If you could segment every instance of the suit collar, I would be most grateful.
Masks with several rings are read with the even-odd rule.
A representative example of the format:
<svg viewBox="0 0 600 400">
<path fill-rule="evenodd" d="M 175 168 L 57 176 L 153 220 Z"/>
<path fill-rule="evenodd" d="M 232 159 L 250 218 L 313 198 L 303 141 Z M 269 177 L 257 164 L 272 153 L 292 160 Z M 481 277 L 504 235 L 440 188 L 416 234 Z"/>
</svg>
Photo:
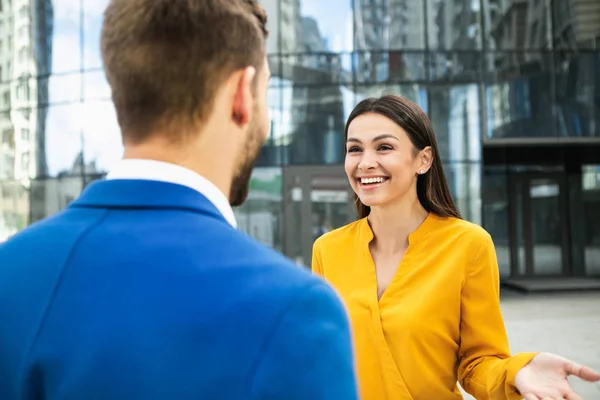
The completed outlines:
<svg viewBox="0 0 600 400">
<path fill-rule="evenodd" d="M 228 222 L 215 206 L 204 195 L 189 187 L 173 183 L 149 180 L 121 179 L 95 181 L 87 186 L 78 199 L 71 203 L 70 207 L 130 209 L 176 209 L 192 211 L 212 216 L 223 221 Z"/>
<path fill-rule="evenodd" d="M 106 179 L 121 179 L 134 180 L 143 179 L 173 183 L 189 187 L 197 191 L 206 197 L 219 211 L 232 226 L 236 227 L 237 225 L 235 216 L 227 198 L 211 181 L 191 170 L 182 166 L 170 163 L 147 159 L 123 159 L 116 164 L 107 175 Z"/>
</svg>

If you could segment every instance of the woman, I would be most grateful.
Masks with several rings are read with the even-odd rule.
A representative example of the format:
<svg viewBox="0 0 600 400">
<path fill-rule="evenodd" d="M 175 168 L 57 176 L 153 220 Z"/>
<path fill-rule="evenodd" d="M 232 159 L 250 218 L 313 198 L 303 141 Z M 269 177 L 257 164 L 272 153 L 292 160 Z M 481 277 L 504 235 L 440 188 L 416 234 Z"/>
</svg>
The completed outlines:
<svg viewBox="0 0 600 400">
<path fill-rule="evenodd" d="M 360 220 L 320 237 L 314 244 L 312 270 L 322 276 L 336 288 L 348 307 L 354 334 L 360 391 L 364 400 L 446 400 L 461 399 L 456 381 L 477 399 L 580 399 L 569 386 L 565 376 L 573 375 L 592 381 L 600 379 L 594 371 L 551 354 L 522 353 L 511 357 L 499 304 L 499 282 L 497 261 L 491 236 L 480 227 L 462 220 L 449 192 L 432 128 L 428 117 L 412 102 L 397 96 L 385 96 L 378 99 L 366 99 L 355 107 L 346 125 L 346 171 L 355 195 Z"/>
</svg>

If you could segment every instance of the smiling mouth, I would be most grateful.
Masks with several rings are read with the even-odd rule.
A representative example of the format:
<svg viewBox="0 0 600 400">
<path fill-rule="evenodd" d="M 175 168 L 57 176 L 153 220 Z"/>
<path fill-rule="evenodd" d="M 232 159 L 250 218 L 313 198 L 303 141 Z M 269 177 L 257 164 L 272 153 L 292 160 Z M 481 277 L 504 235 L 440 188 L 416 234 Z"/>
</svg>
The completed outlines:
<svg viewBox="0 0 600 400">
<path fill-rule="evenodd" d="M 358 178 L 357 180 L 360 184 L 364 186 L 368 186 L 375 185 L 383 183 L 389 179 L 390 178 L 384 177 L 376 177 L 374 178 Z"/>
</svg>

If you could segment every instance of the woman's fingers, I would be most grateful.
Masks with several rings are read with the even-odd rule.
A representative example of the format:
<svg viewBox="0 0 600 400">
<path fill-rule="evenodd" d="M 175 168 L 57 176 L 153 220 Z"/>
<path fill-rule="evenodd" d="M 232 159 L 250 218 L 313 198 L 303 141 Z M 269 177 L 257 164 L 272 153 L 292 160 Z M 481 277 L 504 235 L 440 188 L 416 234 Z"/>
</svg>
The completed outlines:
<svg viewBox="0 0 600 400">
<path fill-rule="evenodd" d="M 570 393 L 565 394 L 564 399 L 567 400 L 583 400 L 583 398 L 573 391 L 569 392 Z"/>
<path fill-rule="evenodd" d="M 588 367 L 577 364 L 573 362 L 569 361 L 566 365 L 566 369 L 567 373 L 571 375 L 576 376 L 586 381 L 593 382 L 600 381 L 600 375 L 595 371 Z"/>
</svg>

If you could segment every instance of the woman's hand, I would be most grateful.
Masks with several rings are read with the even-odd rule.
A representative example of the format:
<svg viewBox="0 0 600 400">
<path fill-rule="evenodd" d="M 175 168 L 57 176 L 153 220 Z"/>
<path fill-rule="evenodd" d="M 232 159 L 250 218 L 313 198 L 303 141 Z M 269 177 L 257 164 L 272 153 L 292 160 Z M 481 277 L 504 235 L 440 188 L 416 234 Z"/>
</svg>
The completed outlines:
<svg viewBox="0 0 600 400">
<path fill-rule="evenodd" d="M 583 400 L 580 396 L 574 392 L 566 378 L 570 375 L 576 376 L 586 381 L 593 382 L 600 381 L 600 375 L 588 367 L 582 366 L 562 357 L 548 353 L 540 353 L 518 372 L 515 378 L 515 385 L 525 400 Z"/>
</svg>

